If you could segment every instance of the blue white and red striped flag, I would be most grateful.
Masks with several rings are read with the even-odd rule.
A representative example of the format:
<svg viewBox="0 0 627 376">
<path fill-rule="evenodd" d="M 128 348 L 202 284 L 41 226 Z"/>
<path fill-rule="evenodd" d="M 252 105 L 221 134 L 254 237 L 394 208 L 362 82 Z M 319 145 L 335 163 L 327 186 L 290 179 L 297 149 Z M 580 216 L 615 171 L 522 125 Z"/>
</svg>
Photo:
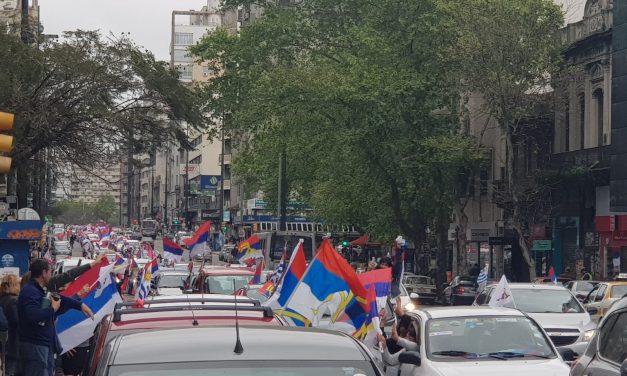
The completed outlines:
<svg viewBox="0 0 627 376">
<path fill-rule="evenodd" d="M 183 254 L 183 248 L 179 245 L 166 238 L 163 240 L 164 254 L 164 258 L 168 260 L 172 260 L 177 263 L 181 261 Z"/>
<path fill-rule="evenodd" d="M 199 228 L 193 235 L 191 238 L 184 240 L 184 242 L 187 246 L 190 251 L 190 258 L 198 254 L 203 254 L 209 235 L 211 224 L 210 222 L 204 222 Z"/>
</svg>

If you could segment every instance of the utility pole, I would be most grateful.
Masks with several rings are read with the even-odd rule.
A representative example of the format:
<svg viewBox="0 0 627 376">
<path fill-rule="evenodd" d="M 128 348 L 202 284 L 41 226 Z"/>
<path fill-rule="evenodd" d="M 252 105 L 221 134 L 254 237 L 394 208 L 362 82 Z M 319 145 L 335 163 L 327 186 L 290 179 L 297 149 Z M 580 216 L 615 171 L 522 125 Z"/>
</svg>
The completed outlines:
<svg viewBox="0 0 627 376">
<path fill-rule="evenodd" d="M 169 185 L 169 176 L 170 172 L 169 171 L 170 153 L 169 144 L 166 155 L 165 172 L 165 187 L 164 192 L 165 190 L 164 211 L 164 223 L 167 229 L 168 225 L 168 207 Z"/>
<path fill-rule="evenodd" d="M 187 230 L 191 229 L 190 219 L 189 212 L 189 196 L 190 192 L 189 177 L 189 150 L 190 149 L 186 148 L 186 165 L 185 174 L 184 189 L 185 211 L 185 222 Z M 186 125 L 186 135 L 189 140 L 189 125 Z"/>
<path fill-rule="evenodd" d="M 21 0 L 21 38 L 24 44 L 30 44 L 30 36 L 29 13 L 29 0 Z"/>
</svg>

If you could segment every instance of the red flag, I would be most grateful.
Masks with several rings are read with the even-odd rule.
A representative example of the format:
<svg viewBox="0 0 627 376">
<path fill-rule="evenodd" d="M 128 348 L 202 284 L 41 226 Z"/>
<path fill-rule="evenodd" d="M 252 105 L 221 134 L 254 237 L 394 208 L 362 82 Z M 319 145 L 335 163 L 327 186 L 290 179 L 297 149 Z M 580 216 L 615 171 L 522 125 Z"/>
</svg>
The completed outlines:
<svg viewBox="0 0 627 376">
<path fill-rule="evenodd" d="M 70 297 L 79 293 L 86 284 L 93 288 L 96 282 L 98 281 L 100 273 L 100 269 L 105 266 L 109 265 L 109 262 L 107 258 L 103 258 L 100 264 L 93 266 L 80 276 L 73 282 L 67 287 L 65 291 L 61 292 L 61 295 L 68 297 Z"/>
</svg>

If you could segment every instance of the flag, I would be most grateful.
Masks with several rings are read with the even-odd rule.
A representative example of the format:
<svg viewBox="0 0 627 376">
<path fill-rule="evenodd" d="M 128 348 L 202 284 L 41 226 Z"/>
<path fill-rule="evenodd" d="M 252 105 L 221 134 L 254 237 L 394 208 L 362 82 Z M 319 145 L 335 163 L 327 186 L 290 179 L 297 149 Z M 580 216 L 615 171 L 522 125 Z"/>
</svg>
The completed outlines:
<svg viewBox="0 0 627 376">
<path fill-rule="evenodd" d="M 264 270 L 265 264 L 264 260 L 263 259 L 259 259 L 253 278 L 249 281 L 249 285 L 256 284 L 260 284 L 261 282 L 262 271 Z"/>
<path fill-rule="evenodd" d="M 370 308 L 366 321 L 362 327 L 356 335 L 356 337 L 361 338 L 363 342 L 371 348 L 377 344 L 378 340 L 377 335 L 381 334 L 379 312 L 382 307 L 378 304 L 377 300 L 376 283 L 371 283 L 368 288 L 368 304 Z"/>
<path fill-rule="evenodd" d="M 111 274 L 114 265 L 101 268 L 97 282 L 97 286 L 82 302 L 90 307 L 94 315 L 94 319 L 88 318 L 81 311 L 75 310 L 71 310 L 59 316 L 56 325 L 57 334 L 64 353 L 74 348 L 93 336 L 94 331 L 103 318 L 114 312 L 115 304 L 123 302 L 122 301 Z"/>
<path fill-rule="evenodd" d="M 479 286 L 479 291 L 483 291 L 484 290 L 488 280 L 488 269 L 489 265 L 487 263 L 483 269 L 482 269 L 477 278 L 477 283 Z"/>
<path fill-rule="evenodd" d="M 106 257 L 102 259 L 101 263 L 90 268 L 81 275 L 74 281 L 62 292 L 60 294 L 64 296 L 69 297 L 76 295 L 85 285 L 89 285 L 93 289 L 100 275 L 101 269 L 105 267 L 109 266 L 109 262 Z"/>
<path fill-rule="evenodd" d="M 140 272 L 138 278 L 138 285 L 135 296 L 136 298 L 137 306 L 143 307 L 143 303 L 146 298 L 149 294 L 151 286 L 152 274 L 152 266 L 151 268 L 152 263 L 147 263 L 144 267 Z"/>
<path fill-rule="evenodd" d="M 371 286 L 374 287 L 376 306 L 376 311 L 378 312 L 386 306 L 387 300 L 391 293 L 392 268 L 385 268 L 383 269 L 378 269 L 358 275 L 358 278 L 366 290 L 369 290 Z"/>
<path fill-rule="evenodd" d="M 307 267 L 306 258 L 305 259 L 303 244 L 304 240 L 300 239 L 298 243 L 293 251 L 281 282 L 277 286 L 276 293 L 264 304 L 274 309 L 282 309 L 293 293 L 298 283 L 302 278 Z"/>
<path fill-rule="evenodd" d="M 285 266 L 287 255 L 285 250 L 276 269 L 270 277 L 269 280 L 273 282 L 274 285 L 278 284 L 282 277 L 285 269 Z"/>
<path fill-rule="evenodd" d="M 172 260 L 176 262 L 180 262 L 182 258 L 183 252 L 183 248 L 179 245 L 166 238 L 165 237 L 163 241 L 164 255 L 165 260 Z"/>
<path fill-rule="evenodd" d="M 489 306 L 494 307 L 504 307 L 508 305 L 514 305 L 515 307 L 513 296 L 505 275 L 503 275 L 500 280 L 493 293 L 489 302 Z"/>
<path fill-rule="evenodd" d="M 320 318 L 329 311 L 331 317 L 330 327 L 337 323 L 355 332 L 362 327 L 366 320 L 370 309 L 367 303 L 367 292 L 354 271 L 345 259 L 334 250 L 329 240 L 325 238 L 316 254 L 283 310 L 278 312 L 298 326 L 318 326 Z"/>
<path fill-rule="evenodd" d="M 148 243 L 144 243 L 144 248 L 146 251 L 149 259 L 154 259 L 156 256 L 154 252 L 154 251 L 153 247 L 149 244 Z"/>
<path fill-rule="evenodd" d="M 249 264 L 254 263 L 256 259 L 265 257 L 263 255 L 261 240 L 257 235 L 253 235 L 241 243 L 238 248 L 238 252 L 234 258 L 243 264 Z"/>
<path fill-rule="evenodd" d="M 556 274 L 553 266 L 551 266 L 549 270 L 549 276 L 551 280 L 554 284 L 557 284 L 558 280 L 557 281 L 557 276 Z"/>
<path fill-rule="evenodd" d="M 275 290 L 276 286 L 276 285 L 272 280 L 268 280 L 259 290 L 260 291 L 258 292 L 267 297 L 270 297 Z"/>
<path fill-rule="evenodd" d="M 48 248 L 48 249 L 44 255 L 43 258 L 44 259 L 52 266 L 54 263 L 54 259 L 51 253 L 50 248 Z"/>
<path fill-rule="evenodd" d="M 114 264 L 113 273 L 117 275 L 118 274 L 120 274 L 124 273 L 127 268 L 129 264 L 127 260 L 123 258 L 116 254 L 116 258 Z"/>
<path fill-rule="evenodd" d="M 206 222 L 200 226 L 198 230 L 194 233 L 192 237 L 183 241 L 187 246 L 190 251 L 190 258 L 198 254 L 202 254 L 204 252 L 206 243 L 208 239 L 210 230 L 211 224 L 210 222 Z"/>
<path fill-rule="evenodd" d="M 150 266 L 151 275 L 154 277 L 156 275 L 160 272 L 159 267 L 158 259 L 157 258 L 153 258 L 151 262 L 147 265 L 151 265 Z"/>
</svg>

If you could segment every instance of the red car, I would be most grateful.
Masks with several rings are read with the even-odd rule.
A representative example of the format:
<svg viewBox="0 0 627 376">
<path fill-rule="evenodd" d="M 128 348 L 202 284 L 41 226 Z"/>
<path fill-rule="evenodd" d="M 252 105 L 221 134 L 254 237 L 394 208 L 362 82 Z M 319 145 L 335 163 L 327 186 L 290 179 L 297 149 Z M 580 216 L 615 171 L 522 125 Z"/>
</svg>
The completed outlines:
<svg viewBox="0 0 627 376">
<path fill-rule="evenodd" d="M 176 296 L 152 297 L 146 301 L 143 308 L 133 308 L 134 303 L 126 303 L 118 304 L 113 314 L 104 318 L 98 327 L 90 345 L 92 352 L 89 360 L 90 370 L 85 374 L 94 375 L 105 347 L 119 335 L 162 329 L 224 326 L 235 325 L 235 296 L 229 295 L 214 295 L 202 297 L 198 295 L 182 295 Z M 246 297 L 238 296 L 238 320 L 241 326 L 285 326 L 286 322 L 279 316 L 275 315 L 270 308 L 261 306 L 259 302 Z"/>
</svg>

